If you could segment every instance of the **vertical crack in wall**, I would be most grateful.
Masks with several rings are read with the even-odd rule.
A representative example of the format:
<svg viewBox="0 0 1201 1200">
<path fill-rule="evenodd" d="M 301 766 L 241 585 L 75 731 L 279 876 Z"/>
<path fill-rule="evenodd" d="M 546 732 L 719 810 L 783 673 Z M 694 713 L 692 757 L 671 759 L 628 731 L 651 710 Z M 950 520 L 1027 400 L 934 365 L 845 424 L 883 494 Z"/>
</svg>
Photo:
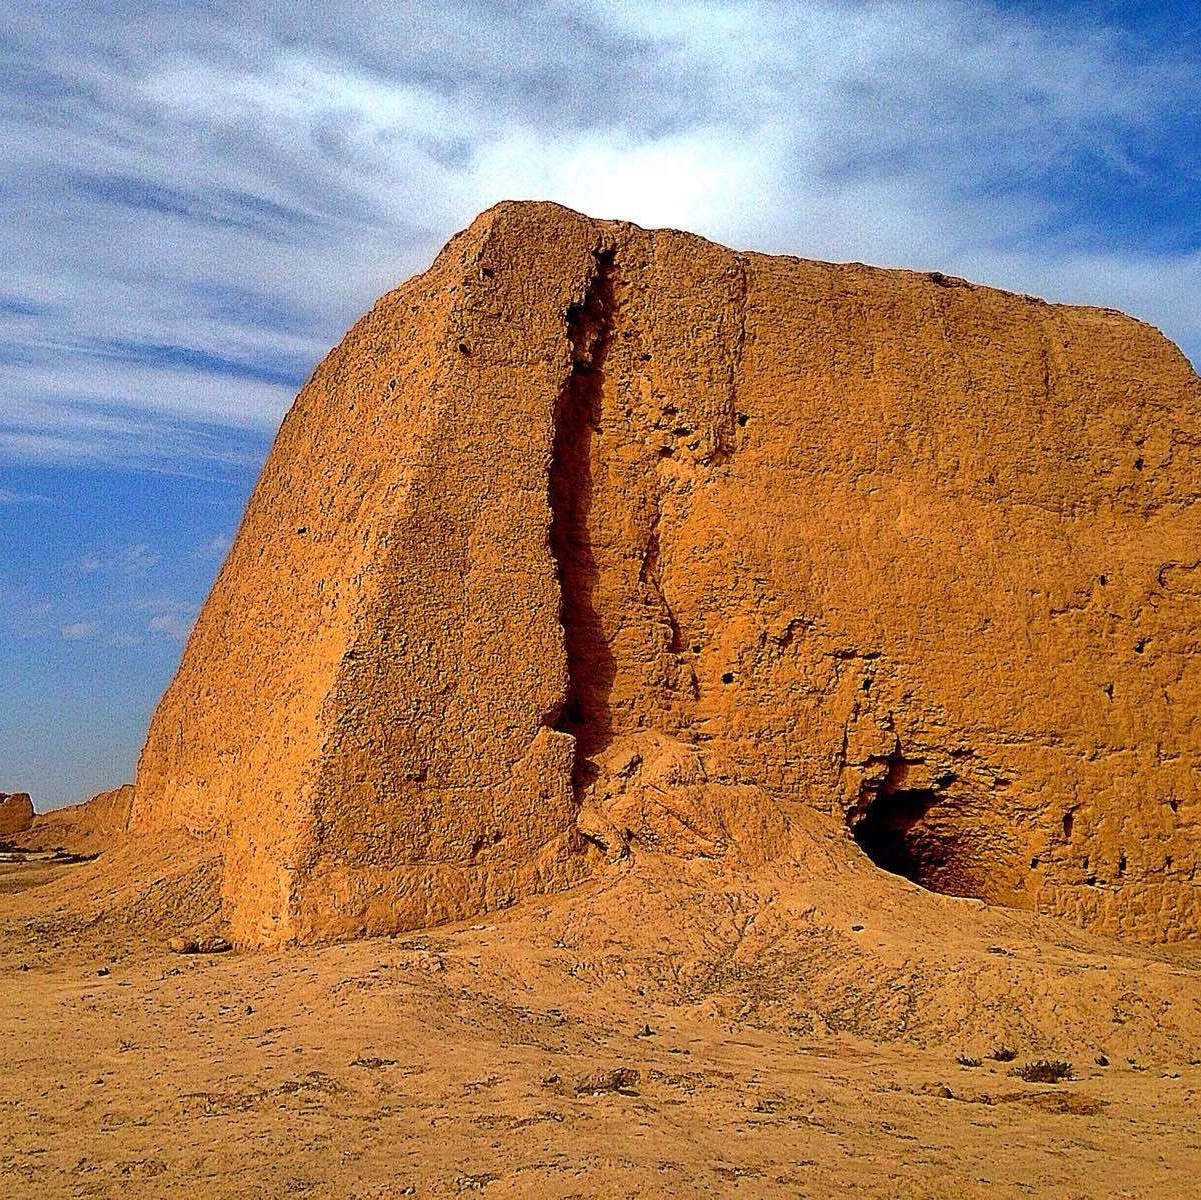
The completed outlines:
<svg viewBox="0 0 1201 1200">
<path fill-rule="evenodd" d="M 661 546 L 660 537 L 661 508 L 656 497 L 650 527 L 644 548 L 639 573 L 639 582 L 649 588 L 661 612 L 670 635 L 666 649 L 673 655 L 681 654 L 683 647 L 683 639 L 679 624 L 665 593 L 659 568 Z"/>
<path fill-rule="evenodd" d="M 576 757 L 572 781 L 577 791 L 589 781 L 594 770 L 589 760 L 609 743 L 612 726 L 609 699 L 616 667 L 595 602 L 599 573 L 589 520 L 593 502 L 593 440 L 601 420 L 605 363 L 613 319 L 614 250 L 597 248 L 595 270 L 583 301 L 567 310 L 567 334 L 571 352 L 571 370 L 556 401 L 549 488 L 551 514 L 550 545 L 561 588 L 560 619 L 563 628 L 568 672 L 567 692 L 561 710 L 552 719 L 553 728 L 576 737 Z"/>
</svg>

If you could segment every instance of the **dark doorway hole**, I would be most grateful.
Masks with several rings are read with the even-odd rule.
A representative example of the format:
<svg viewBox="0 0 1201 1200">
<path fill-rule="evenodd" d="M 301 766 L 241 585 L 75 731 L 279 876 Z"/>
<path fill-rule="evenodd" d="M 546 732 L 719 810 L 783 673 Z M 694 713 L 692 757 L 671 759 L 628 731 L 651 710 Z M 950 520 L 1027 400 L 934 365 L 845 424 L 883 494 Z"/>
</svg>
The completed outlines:
<svg viewBox="0 0 1201 1200">
<path fill-rule="evenodd" d="M 936 801 L 936 792 L 926 789 L 912 789 L 888 790 L 882 787 L 852 827 L 852 837 L 878 867 L 936 891 L 931 882 L 943 858 L 929 838 L 923 836 L 922 822 Z"/>
<path fill-rule="evenodd" d="M 885 774 L 864 782 L 859 801 L 850 814 L 850 830 L 854 840 L 875 865 L 931 891 L 954 896 L 979 897 L 986 888 L 978 836 L 973 833 L 971 818 L 958 804 L 947 805 L 947 790 L 958 778 L 952 771 L 942 774 L 929 786 L 907 786 L 910 764 L 897 752 L 881 764 Z"/>
</svg>

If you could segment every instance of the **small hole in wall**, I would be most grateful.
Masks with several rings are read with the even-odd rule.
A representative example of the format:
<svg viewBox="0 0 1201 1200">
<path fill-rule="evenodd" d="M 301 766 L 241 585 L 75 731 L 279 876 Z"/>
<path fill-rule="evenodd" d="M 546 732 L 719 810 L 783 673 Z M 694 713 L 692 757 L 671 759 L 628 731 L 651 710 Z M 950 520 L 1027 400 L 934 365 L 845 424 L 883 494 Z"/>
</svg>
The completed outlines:
<svg viewBox="0 0 1201 1200">
<path fill-rule="evenodd" d="M 1134 653 L 1142 655 L 1144 652 L 1149 639 L 1141 639 L 1134 644 Z"/>
<path fill-rule="evenodd" d="M 1168 803 L 1171 810 L 1174 813 L 1178 812 L 1179 804 L 1178 799 L 1174 798 L 1169 798 Z"/>
<path fill-rule="evenodd" d="M 482 266 L 480 269 L 480 274 L 481 278 L 492 278 L 494 275 L 494 270 L 489 267 Z"/>
<path fill-rule="evenodd" d="M 1097 883 L 1097 876 L 1094 874 L 1090 874 L 1085 880 L 1086 885 L 1090 887 L 1095 887 Z"/>
<path fill-rule="evenodd" d="M 872 685 L 872 679 L 869 677 L 865 677 L 862 682 L 862 691 L 865 693 L 869 693 Z"/>
<path fill-rule="evenodd" d="M 1134 459 L 1134 466 L 1135 470 L 1140 471 L 1144 468 L 1144 460 L 1141 456 Z"/>
<path fill-rule="evenodd" d="M 1037 869 L 1040 865 L 1040 860 L 1037 856 L 1031 858 L 1029 864 L 1031 869 Z"/>
<path fill-rule="evenodd" d="M 669 458 L 673 456 L 674 448 L 670 446 L 665 446 L 660 448 L 658 452 L 660 457 Z"/>
<path fill-rule="evenodd" d="M 724 672 L 721 677 L 722 684 L 733 684 L 735 676 L 733 672 Z"/>
<path fill-rule="evenodd" d="M 740 427 L 745 427 L 749 420 L 748 414 L 740 413 L 737 416 L 737 422 Z"/>
<path fill-rule="evenodd" d="M 691 651 L 693 654 L 697 654 L 701 653 L 702 647 L 698 644 L 696 644 L 691 647 Z"/>
<path fill-rule="evenodd" d="M 1117 876 L 1120 877 L 1124 876 L 1127 866 L 1127 858 L 1124 853 L 1120 855 L 1117 865 Z"/>
<path fill-rule="evenodd" d="M 1114 694 L 1114 685 L 1111 683 L 1107 683 L 1102 687 L 1108 699 L 1112 701 Z"/>
<path fill-rule="evenodd" d="M 1065 813 L 1062 819 L 1062 826 L 1065 840 L 1071 840 L 1074 822 L 1074 814 L 1070 811 Z"/>
<path fill-rule="evenodd" d="M 1099 576 L 1099 582 L 1101 586 L 1106 586 L 1109 581 L 1108 576 L 1104 574 Z"/>
<path fill-rule="evenodd" d="M 308 531 L 306 526 L 297 527 L 296 533 L 301 536 L 306 535 Z"/>
<path fill-rule="evenodd" d="M 471 352 L 469 347 L 466 343 L 462 342 L 457 346 L 460 353 L 469 357 Z"/>
</svg>

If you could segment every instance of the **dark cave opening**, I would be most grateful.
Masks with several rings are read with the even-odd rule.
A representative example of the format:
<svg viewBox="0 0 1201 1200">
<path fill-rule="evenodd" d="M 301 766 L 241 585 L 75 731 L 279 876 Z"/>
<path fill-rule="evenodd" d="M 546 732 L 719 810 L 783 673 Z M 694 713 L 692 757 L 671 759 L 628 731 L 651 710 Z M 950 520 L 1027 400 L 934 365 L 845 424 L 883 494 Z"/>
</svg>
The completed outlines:
<svg viewBox="0 0 1201 1200">
<path fill-rule="evenodd" d="M 922 822 L 938 797 L 932 789 L 906 789 L 890 790 L 882 786 L 851 826 L 852 837 L 876 866 L 933 890 L 940 890 L 934 882 L 945 862 L 937 843 L 925 835 Z"/>
<path fill-rule="evenodd" d="M 961 897 L 978 897 L 988 890 L 988 852 L 964 796 L 952 801 L 946 789 L 957 781 L 952 772 L 932 780 L 929 786 L 906 786 L 911 764 L 898 753 L 886 759 L 884 775 L 865 782 L 848 822 L 853 839 L 876 867 L 907 879 L 932 892 Z"/>
</svg>

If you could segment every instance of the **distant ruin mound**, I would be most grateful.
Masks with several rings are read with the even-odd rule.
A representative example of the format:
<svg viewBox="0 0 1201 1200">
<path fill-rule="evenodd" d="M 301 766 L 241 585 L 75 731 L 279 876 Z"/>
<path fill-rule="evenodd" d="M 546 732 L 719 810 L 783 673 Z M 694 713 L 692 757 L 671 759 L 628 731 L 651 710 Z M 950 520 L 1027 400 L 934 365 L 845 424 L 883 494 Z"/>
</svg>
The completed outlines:
<svg viewBox="0 0 1201 1200">
<path fill-rule="evenodd" d="M 34 820 L 34 807 L 29 793 L 8 793 L 0 792 L 0 840 L 7 839 L 28 829 Z"/>
<path fill-rule="evenodd" d="M 284 422 L 237 537 L 148 732 L 130 822 L 135 831 L 182 830 L 217 841 L 225 855 L 224 912 L 241 943 L 323 939 L 416 927 L 494 909 L 643 852 L 759 863 L 804 854 L 793 827 L 820 819 L 856 854 L 930 889 L 1058 915 L 1141 940 L 1197 935 L 1198 766 L 1201 761 L 1201 383 L 1183 356 L 1153 328 L 1112 311 L 1058 306 L 934 275 L 736 253 L 693 236 L 589 219 L 554 205 L 507 203 L 490 210 L 448 244 L 429 270 L 382 298 L 319 367 Z"/>
</svg>

